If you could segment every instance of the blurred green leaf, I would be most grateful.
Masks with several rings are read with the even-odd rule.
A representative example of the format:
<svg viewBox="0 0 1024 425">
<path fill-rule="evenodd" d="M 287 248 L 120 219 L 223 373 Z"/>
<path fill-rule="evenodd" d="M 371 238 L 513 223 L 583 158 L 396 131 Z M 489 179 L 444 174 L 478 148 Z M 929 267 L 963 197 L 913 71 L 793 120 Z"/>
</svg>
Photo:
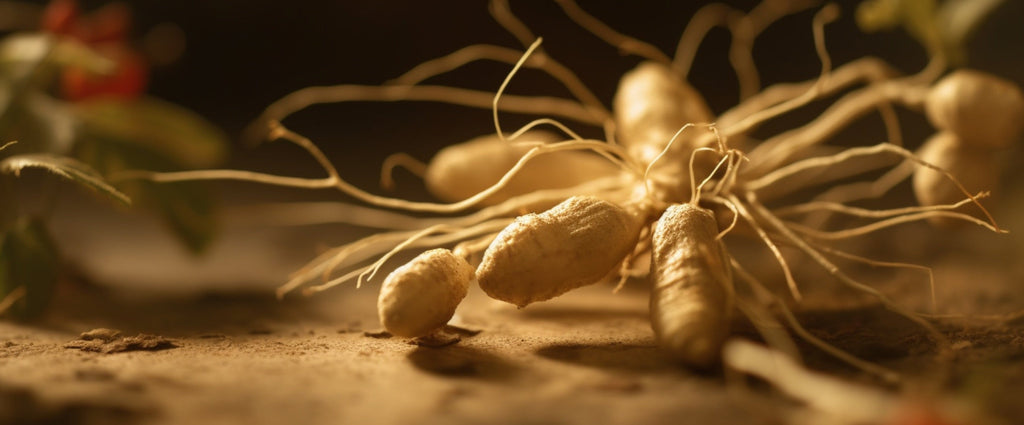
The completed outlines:
<svg viewBox="0 0 1024 425">
<path fill-rule="evenodd" d="M 859 4 L 856 14 L 856 21 L 864 32 L 874 32 L 882 30 L 889 30 L 901 25 L 910 35 L 914 37 L 933 54 L 945 50 L 937 27 L 936 14 L 937 6 L 935 0 L 867 0 Z"/>
<path fill-rule="evenodd" d="M 10 179 L 0 179 L 0 238 L 1 238 L 6 229 L 13 223 L 18 213 L 17 205 L 15 203 L 14 191 L 9 180 Z"/>
<path fill-rule="evenodd" d="M 949 48 L 955 51 L 955 60 L 966 60 L 966 45 L 974 30 L 978 28 L 985 18 L 991 14 L 1004 0 L 945 0 L 937 12 L 937 26 L 941 32 L 942 39 Z"/>
<path fill-rule="evenodd" d="M 181 183 L 163 184 L 146 182 L 142 184 L 141 198 L 147 206 L 151 206 L 159 212 L 172 230 L 191 252 L 198 253 L 202 252 L 212 241 L 218 227 L 215 204 L 201 183 Z"/>
<path fill-rule="evenodd" d="M 38 316 L 45 311 L 52 299 L 59 275 L 60 258 L 47 230 L 40 219 L 23 219 L 16 222 L 12 228 L 0 237 L 0 299 L 21 287 L 25 290 L 25 296 L 13 304 L 8 312 L 18 319 L 30 319 Z"/>
<path fill-rule="evenodd" d="M 10 105 L 12 96 L 10 87 L 8 82 L 4 80 L 0 80 L 0 116 L 3 116 L 6 112 Z"/>
<path fill-rule="evenodd" d="M 16 64 L 22 64 L 37 63 L 43 61 L 50 54 L 54 47 L 55 43 L 55 38 L 50 35 L 42 33 L 21 33 L 9 35 L 0 40 L 0 65 L 9 66 Z"/>
<path fill-rule="evenodd" d="M 76 115 L 86 131 L 101 139 L 141 146 L 166 158 L 178 166 L 188 168 L 207 168 L 221 162 L 227 154 L 227 139 L 223 132 L 194 112 L 170 103 L 152 98 L 139 98 L 132 101 L 101 99 L 76 104 Z"/>
<path fill-rule="evenodd" d="M 51 34 L 30 32 L 32 33 L 18 33 L 7 36 L 0 40 L 0 66 L 16 68 L 24 66 L 33 67 L 44 62 L 48 62 L 60 66 L 71 66 L 85 69 L 98 74 L 111 72 L 117 64 L 96 52 L 80 42 L 69 38 L 55 36 Z"/>
<path fill-rule="evenodd" d="M 861 30 L 869 33 L 895 29 L 901 24 L 902 18 L 902 14 L 899 4 L 899 0 L 865 0 L 858 5 L 855 16 L 856 21 Z"/>
<path fill-rule="evenodd" d="M 161 184 L 139 181 L 126 181 L 117 183 L 117 187 L 130 195 L 135 205 L 142 206 L 157 211 L 175 234 L 191 251 L 197 253 L 202 251 L 212 239 L 218 224 L 216 213 L 216 206 L 205 185 L 201 183 L 183 183 Z M 180 168 L 168 159 L 155 152 L 148 150 L 146 146 L 121 143 L 117 140 L 105 139 L 96 135 L 84 134 L 84 138 L 76 147 L 75 155 L 105 174 L 110 174 L 129 169 L 141 169 L 159 171 L 168 171 Z"/>
<path fill-rule="evenodd" d="M 5 139 L 19 140 L 19 144 L 5 153 L 9 154 L 43 152 L 58 154 L 65 154 L 69 152 L 74 142 L 76 127 L 76 119 L 71 108 L 67 104 L 36 90 L 25 90 L 12 99 L 6 110 L 0 111 L 0 135 Z"/>
<path fill-rule="evenodd" d="M 87 186 L 116 200 L 126 205 L 132 204 L 130 198 L 109 184 L 94 170 L 86 164 L 75 159 L 68 157 L 42 153 L 40 154 L 28 154 L 12 156 L 0 161 L 0 173 L 9 173 L 18 176 L 23 169 L 30 168 L 38 168 L 46 170 L 80 184 Z"/>
<path fill-rule="evenodd" d="M 0 179 L 0 243 L 2 243 L 2 237 L 7 228 L 14 219 L 17 213 L 14 197 L 14 192 L 11 187 L 10 182 L 5 179 Z M 10 141 L 0 145 L 0 151 L 4 150 L 10 146 L 16 144 L 16 141 Z"/>
<path fill-rule="evenodd" d="M 966 59 L 966 44 L 970 35 L 980 24 L 984 17 L 993 11 L 1004 0 L 946 0 L 939 4 L 934 0 L 866 0 L 859 4 L 856 14 L 857 25 L 865 32 L 873 32 L 892 29 L 901 25 L 910 35 L 914 37 L 933 55 L 941 52 L 952 64 L 962 64 Z"/>
</svg>

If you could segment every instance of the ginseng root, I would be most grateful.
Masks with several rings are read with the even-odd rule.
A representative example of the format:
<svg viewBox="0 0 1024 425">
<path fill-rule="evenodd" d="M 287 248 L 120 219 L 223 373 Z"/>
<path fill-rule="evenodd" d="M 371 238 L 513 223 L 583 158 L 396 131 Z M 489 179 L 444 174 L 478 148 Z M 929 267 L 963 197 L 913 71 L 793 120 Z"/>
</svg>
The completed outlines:
<svg viewBox="0 0 1024 425">
<path fill-rule="evenodd" d="M 644 218 L 641 212 L 628 210 L 612 203 L 593 197 L 573 197 L 543 213 L 520 216 L 510 225 L 500 232 L 485 252 L 482 262 L 477 271 L 480 287 L 491 297 L 523 307 L 531 303 L 549 299 L 576 288 L 595 283 L 615 270 L 636 245 Z"/>
<path fill-rule="evenodd" d="M 378 301 L 378 311 L 381 323 L 387 331 L 397 336 L 408 337 L 417 337 L 426 336 L 445 325 L 452 317 L 458 305 L 467 294 L 469 283 L 473 278 L 474 270 L 465 260 L 446 249 L 432 249 L 421 254 L 411 261 L 393 271 L 385 280 L 382 286 Z"/>
<path fill-rule="evenodd" d="M 732 276 L 726 248 L 718 238 L 718 226 L 715 217 L 710 211 L 695 205 L 686 203 L 670 206 L 658 221 L 653 234 L 653 249 L 650 276 L 652 283 L 650 303 L 651 322 L 659 345 L 675 358 L 691 366 L 705 367 L 718 363 L 721 346 L 729 334 L 729 324 L 733 308 Z"/>
</svg>

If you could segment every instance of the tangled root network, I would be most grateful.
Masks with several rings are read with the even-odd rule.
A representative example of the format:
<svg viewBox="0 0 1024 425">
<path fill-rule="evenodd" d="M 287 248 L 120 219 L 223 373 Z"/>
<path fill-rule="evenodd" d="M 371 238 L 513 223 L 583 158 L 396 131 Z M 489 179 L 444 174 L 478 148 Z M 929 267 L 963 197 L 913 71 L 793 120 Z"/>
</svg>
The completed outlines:
<svg viewBox="0 0 1024 425">
<path fill-rule="evenodd" d="M 1024 101 L 1016 85 L 980 71 L 948 71 L 944 58 L 937 54 L 919 73 L 903 76 L 879 59 L 866 57 L 833 67 L 825 45 L 825 25 L 838 18 L 838 7 L 809 0 L 766 0 L 747 13 L 717 3 L 703 8 L 692 17 L 672 58 L 646 43 L 615 31 L 569 0 L 556 0 L 568 18 L 620 50 L 644 60 L 622 76 L 610 111 L 572 71 L 538 48 L 542 42 L 514 15 L 505 0 L 492 0 L 490 13 L 525 46 L 525 51 L 493 45 L 473 45 L 424 63 L 382 86 L 343 85 L 302 89 L 271 104 L 253 126 L 253 134 L 290 141 L 309 151 L 327 173 L 325 178 L 307 179 L 235 170 L 208 170 L 172 173 L 139 172 L 127 177 L 160 181 L 241 180 L 302 188 L 334 188 L 370 207 L 347 205 L 354 223 L 370 215 L 386 230 L 322 253 L 278 289 L 279 297 L 300 287 L 308 295 L 346 282 L 370 280 L 397 251 L 419 249 L 427 251 L 386 278 L 380 297 L 381 323 L 404 337 L 426 336 L 446 324 L 474 279 L 489 296 L 522 307 L 613 276 L 651 281 L 651 326 L 660 345 L 680 362 L 700 368 L 719 363 L 734 315 L 746 315 L 773 348 L 797 359 L 790 332 L 846 362 L 891 382 L 899 378 L 894 372 L 841 351 L 810 335 L 788 307 L 802 299 L 800 274 L 779 248 L 793 248 L 851 290 L 866 294 L 925 329 L 941 347 L 945 340 L 926 314 L 910 310 L 836 266 L 835 260 L 931 271 L 925 267 L 866 258 L 834 248 L 835 241 L 871 235 L 897 224 L 925 220 L 940 226 L 967 222 L 1003 233 L 981 202 L 998 179 L 993 154 L 1020 135 Z M 388 187 L 392 168 L 403 167 L 423 177 L 427 187 L 442 203 L 418 202 L 376 195 L 348 184 L 313 142 L 281 125 L 281 119 L 311 105 L 333 101 L 439 101 L 493 110 L 494 133 L 442 149 L 428 164 L 401 153 L 387 159 L 381 183 Z M 783 16 L 816 9 L 810 25 L 821 66 L 820 76 L 810 81 L 761 86 L 750 49 L 759 33 Z M 686 76 L 706 32 L 719 25 L 733 32 L 729 58 L 739 80 L 741 101 L 716 117 Z M 513 67 L 496 93 L 421 84 L 427 79 L 479 60 L 506 62 Z M 777 263 L 787 287 L 771 290 L 729 254 L 735 244 L 753 244 Z M 506 85 L 523 67 L 540 70 L 563 84 L 572 97 L 503 95 Z M 850 148 L 826 145 L 835 134 L 875 110 L 887 126 L 888 140 Z M 938 133 L 916 152 L 903 147 L 894 105 L 923 112 Z M 817 117 L 784 132 L 758 140 L 751 133 L 763 123 L 824 98 L 833 101 Z M 856 202 L 879 197 L 911 177 L 919 204 L 886 209 L 863 209 Z M 502 130 L 498 111 L 533 114 L 537 119 L 511 133 Z M 604 131 L 604 140 L 581 138 L 565 121 Z M 824 226 L 839 221 L 849 224 L 837 229 Z"/>
</svg>

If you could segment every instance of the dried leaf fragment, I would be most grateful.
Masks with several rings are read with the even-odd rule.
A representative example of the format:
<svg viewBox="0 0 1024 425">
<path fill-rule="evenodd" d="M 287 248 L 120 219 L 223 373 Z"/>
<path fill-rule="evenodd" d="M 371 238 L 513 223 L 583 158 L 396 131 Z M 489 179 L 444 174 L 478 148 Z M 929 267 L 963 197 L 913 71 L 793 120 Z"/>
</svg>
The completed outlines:
<svg viewBox="0 0 1024 425">
<path fill-rule="evenodd" d="M 158 335 L 142 334 L 122 338 L 119 331 L 103 328 L 98 328 L 80 334 L 80 339 L 63 344 L 65 348 L 108 354 L 132 351 L 156 351 L 180 347 L 177 343 L 167 338 Z"/>
</svg>

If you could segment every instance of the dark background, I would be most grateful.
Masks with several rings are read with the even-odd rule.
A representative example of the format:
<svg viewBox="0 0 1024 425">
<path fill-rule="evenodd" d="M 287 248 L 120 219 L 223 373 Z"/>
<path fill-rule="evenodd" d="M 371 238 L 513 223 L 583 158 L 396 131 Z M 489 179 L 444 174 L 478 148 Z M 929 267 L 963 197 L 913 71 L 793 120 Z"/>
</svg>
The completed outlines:
<svg viewBox="0 0 1024 425">
<path fill-rule="evenodd" d="M 179 61 L 153 70 L 150 93 L 194 109 L 223 127 L 234 140 L 234 165 L 276 172 L 319 174 L 317 167 L 295 148 L 282 143 L 248 147 L 238 141 L 243 128 L 269 104 L 287 93 L 308 86 L 346 83 L 379 84 L 424 61 L 479 42 L 518 48 L 518 43 L 489 17 L 486 1 L 404 2 L 350 1 L 129 1 L 136 15 L 135 32 L 139 37 L 159 23 L 172 23 L 182 28 L 188 44 Z M 341 168 L 344 177 L 364 187 L 375 187 L 379 163 L 388 153 L 402 150 L 424 159 L 443 146 L 493 131 L 489 111 L 430 103 L 359 103 L 313 107 L 285 121 L 290 127 L 315 139 Z M 552 1 L 511 1 L 512 11 L 544 40 L 546 52 L 575 71 L 592 90 L 609 105 L 619 77 L 639 62 L 637 57 L 624 56 L 572 23 Z M 661 1 L 582 1 L 581 6 L 617 30 L 653 44 L 671 54 L 691 14 L 707 1 Z M 762 34 L 754 48 L 763 84 L 814 78 L 820 69 L 811 38 L 811 10 L 782 19 Z M 836 66 L 865 55 L 880 56 L 908 74 L 919 70 L 927 60 L 922 48 L 902 31 L 862 35 L 852 21 L 856 1 L 841 1 L 842 18 L 827 28 L 827 44 Z M 1024 61 L 1021 49 L 1024 2 L 1010 0 L 989 19 L 970 46 L 972 67 L 986 69 L 1024 84 Z M 736 79 L 727 61 L 728 32 L 715 28 L 701 47 L 689 78 L 718 113 L 736 103 Z M 482 62 L 428 82 L 495 91 L 511 67 L 505 64 Z M 516 76 L 507 93 L 569 96 L 558 84 L 538 71 L 525 70 Z M 919 115 L 904 113 L 907 142 L 913 145 L 933 132 Z M 874 144 L 885 136 L 874 117 L 845 135 L 865 139 Z M 764 132 L 777 131 L 813 117 L 813 110 L 765 127 Z M 527 122 L 527 117 L 503 114 L 505 129 Z M 595 130 L 569 121 L 568 125 L 587 135 L 600 136 Z M 736 7 L 749 11 L 758 1 L 730 1 Z M 84 1 L 86 10 L 106 2 Z M 415 180 L 407 178 L 399 184 L 416 185 Z"/>
</svg>

